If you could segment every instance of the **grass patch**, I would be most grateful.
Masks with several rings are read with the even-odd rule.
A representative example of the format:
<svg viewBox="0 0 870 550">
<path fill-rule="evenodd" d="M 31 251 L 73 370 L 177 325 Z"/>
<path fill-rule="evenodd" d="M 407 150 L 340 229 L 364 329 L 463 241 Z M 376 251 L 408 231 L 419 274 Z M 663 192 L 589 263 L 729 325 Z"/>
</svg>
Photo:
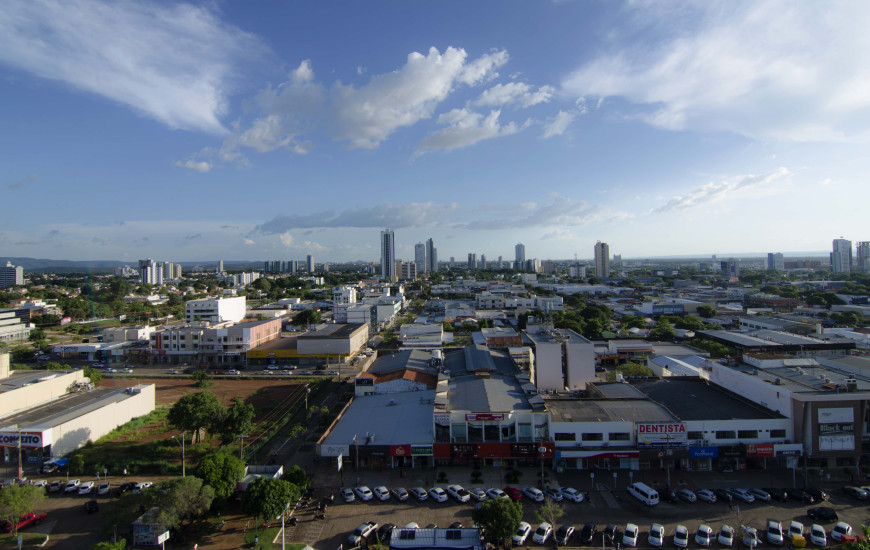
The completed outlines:
<svg viewBox="0 0 870 550">
<path fill-rule="evenodd" d="M 135 418 L 111 431 L 97 440 L 94 444 L 99 444 L 109 442 L 118 439 L 125 441 L 134 441 L 147 435 L 151 435 L 164 432 L 167 428 L 167 419 L 169 408 L 168 407 L 158 408 L 148 414 Z M 159 424 L 146 431 L 141 429 L 153 424 Z"/>
<path fill-rule="evenodd" d="M 23 546 L 27 546 L 43 544 L 46 540 L 47 536 L 43 534 L 18 533 L 23 537 Z M 5 534 L 0 537 L 0 547 L 5 548 L 17 548 L 17 537 L 10 534 L 5 536 Z"/>
<path fill-rule="evenodd" d="M 281 548 L 280 543 L 276 544 L 272 544 L 272 541 L 280 534 L 280 526 L 269 527 L 269 528 L 250 531 L 245 534 L 245 541 L 248 546 L 252 548 L 269 549 L 277 549 Z M 306 545 L 302 544 L 295 544 L 293 545 L 286 545 L 295 550 L 300 550 Z M 258 546 L 254 546 L 255 537 L 259 536 L 259 541 Z"/>
</svg>

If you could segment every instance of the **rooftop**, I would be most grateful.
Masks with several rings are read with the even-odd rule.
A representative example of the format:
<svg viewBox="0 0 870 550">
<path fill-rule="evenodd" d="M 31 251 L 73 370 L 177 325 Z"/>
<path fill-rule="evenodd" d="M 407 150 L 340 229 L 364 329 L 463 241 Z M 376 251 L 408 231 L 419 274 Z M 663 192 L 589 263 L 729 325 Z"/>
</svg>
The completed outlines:
<svg viewBox="0 0 870 550">
<path fill-rule="evenodd" d="M 400 393 L 378 394 L 355 397 L 327 435 L 320 442 L 325 445 L 353 445 L 354 436 L 358 436 L 358 443 L 361 447 L 370 443 L 380 445 L 431 444 L 434 438 L 434 428 L 433 421 L 435 390 Z M 367 434 L 373 434 L 373 441 L 368 438 Z"/>
<path fill-rule="evenodd" d="M 360 324 L 327 324 L 313 331 L 302 334 L 297 337 L 300 339 L 320 339 L 324 338 L 331 339 L 342 339 L 351 337 L 358 331 L 363 329 L 366 325 Z"/>
<path fill-rule="evenodd" d="M 44 380 L 55 378 L 59 376 L 68 374 L 74 371 L 68 370 L 59 371 L 55 370 L 18 370 L 13 372 L 7 377 L 0 380 L 0 393 L 11 391 L 19 388 L 37 383 Z"/>
<path fill-rule="evenodd" d="M 514 376 L 494 375 L 481 377 L 471 374 L 450 378 L 448 387 L 449 411 L 495 412 L 508 412 L 518 410 L 529 410 L 533 409 L 519 381 Z"/>
<path fill-rule="evenodd" d="M 679 420 L 722 420 L 772 418 L 781 418 L 783 417 L 767 409 L 754 404 L 746 400 L 740 399 L 697 378 L 666 377 L 662 379 L 634 380 L 630 383 L 651 399 L 661 404 L 673 413 Z"/>
<path fill-rule="evenodd" d="M 553 422 L 614 422 L 618 421 L 635 422 L 667 422 L 678 420 L 662 406 L 646 399 L 545 399 L 547 410 L 551 413 Z"/>
<path fill-rule="evenodd" d="M 278 338 L 268 341 L 258 346 L 254 349 L 258 351 L 263 350 L 275 350 L 296 349 L 298 336 L 283 336 Z"/>
<path fill-rule="evenodd" d="M 83 393 L 70 394 L 55 400 L 47 404 L 22 411 L 3 418 L 2 423 L 7 424 L 16 424 L 22 429 L 46 429 L 67 422 L 83 415 L 99 409 L 111 402 L 120 402 L 130 398 L 130 394 L 124 389 L 115 389 L 103 387 L 99 387 Z M 130 389 L 146 387 L 148 385 L 137 385 Z"/>
<path fill-rule="evenodd" d="M 425 372 L 437 375 L 437 368 L 428 365 L 433 356 L 430 351 L 415 349 L 410 350 L 403 350 L 390 354 L 379 354 L 378 358 L 364 371 L 375 375 L 379 375 L 400 370 L 408 369 Z"/>
</svg>

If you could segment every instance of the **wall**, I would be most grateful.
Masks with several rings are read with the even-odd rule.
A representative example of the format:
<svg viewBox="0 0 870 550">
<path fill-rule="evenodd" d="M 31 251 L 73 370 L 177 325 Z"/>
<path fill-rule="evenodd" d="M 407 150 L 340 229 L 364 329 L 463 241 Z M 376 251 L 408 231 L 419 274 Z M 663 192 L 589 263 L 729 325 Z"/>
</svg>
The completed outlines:
<svg viewBox="0 0 870 550">
<path fill-rule="evenodd" d="M 536 343 L 536 353 L 535 384 L 539 391 L 554 390 L 562 391 L 565 383 L 563 374 L 562 357 L 562 343 L 554 342 L 556 343 Z"/>
<path fill-rule="evenodd" d="M 555 438 L 557 433 L 572 433 L 576 435 L 574 441 L 555 441 L 556 448 L 580 448 L 585 447 L 592 448 L 611 447 L 636 448 L 636 442 L 635 427 L 633 422 L 627 421 L 606 421 L 602 422 L 551 422 L 551 438 Z M 628 440 L 609 440 L 609 433 L 630 433 Z M 584 442 L 582 438 L 584 433 L 597 434 L 602 433 L 602 440 L 588 441 Z"/>
<path fill-rule="evenodd" d="M 46 376 L 58 375 L 54 378 L 4 392 L 0 401 L 0 418 L 16 411 L 33 407 L 52 401 L 66 394 L 70 386 L 77 382 L 81 382 L 84 377 L 82 369 L 68 373 L 61 371 L 44 371 Z"/>
<path fill-rule="evenodd" d="M 791 393 L 786 388 L 769 383 L 756 376 L 743 373 L 715 362 L 711 362 L 710 381 L 715 384 L 725 389 L 740 395 L 746 399 L 779 413 L 788 418 L 792 418 L 793 412 Z"/>
<path fill-rule="evenodd" d="M 594 344 L 588 342 L 576 343 L 573 340 L 565 343 L 566 361 L 567 361 L 565 385 L 571 390 L 586 390 L 586 383 L 595 381 L 595 363 Z"/>
</svg>

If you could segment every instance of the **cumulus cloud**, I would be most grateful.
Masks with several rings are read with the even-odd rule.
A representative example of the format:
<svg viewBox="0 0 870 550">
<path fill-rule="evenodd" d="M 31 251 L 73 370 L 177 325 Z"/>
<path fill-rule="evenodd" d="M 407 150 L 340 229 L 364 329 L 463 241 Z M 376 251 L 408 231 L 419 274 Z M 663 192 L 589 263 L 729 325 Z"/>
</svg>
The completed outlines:
<svg viewBox="0 0 870 550">
<path fill-rule="evenodd" d="M 752 137 L 799 141 L 831 141 L 870 138 L 870 66 L 866 62 L 870 41 L 866 29 L 870 23 L 870 11 L 858 4 L 843 2 L 806 3 L 777 0 L 766 2 L 705 2 L 674 5 L 646 1 L 630 4 L 636 26 L 610 38 L 611 49 L 593 58 L 563 80 L 563 89 L 582 97 L 621 97 L 635 105 L 632 115 L 660 128 L 679 130 L 729 131 Z M 643 35 L 644 39 L 634 42 L 619 39 Z"/>
<path fill-rule="evenodd" d="M 505 84 L 498 84 L 484 91 L 477 100 L 473 101 L 475 105 L 492 107 L 510 105 L 515 104 L 521 107 L 530 107 L 542 103 L 548 102 L 551 98 L 554 91 L 551 86 L 544 86 L 540 87 L 536 90 L 531 86 L 527 84 L 519 82 L 512 82 Z"/>
<path fill-rule="evenodd" d="M 244 61 L 265 53 L 266 47 L 255 37 L 223 22 L 208 8 L 181 3 L 122 3 L 93 0 L 60 1 L 56 0 L 9 0 L 0 11 L 0 61 L 46 79 L 55 80 L 123 104 L 172 128 L 193 129 L 213 133 L 225 133 L 220 117 L 226 113 L 228 99 Z"/>
<path fill-rule="evenodd" d="M 24 178 L 15 182 L 9 183 L 6 186 L 7 188 L 12 189 L 23 189 L 28 187 L 32 182 L 37 181 L 39 177 L 38 174 L 31 174 Z"/>
<path fill-rule="evenodd" d="M 469 146 L 484 140 L 516 133 L 519 129 L 516 124 L 512 122 L 503 125 L 499 123 L 500 110 L 494 110 L 486 117 L 479 113 L 474 112 L 464 109 L 454 109 L 439 116 L 438 122 L 448 126 L 428 136 L 421 141 L 418 146 L 418 154 L 424 151 L 444 150 L 449 151 L 457 148 Z"/>
<path fill-rule="evenodd" d="M 202 173 L 206 173 L 210 171 L 212 167 L 212 164 L 206 161 L 198 161 L 191 159 L 183 161 L 177 161 L 173 164 L 178 167 Z"/>
<path fill-rule="evenodd" d="M 294 240 L 292 235 L 289 231 L 279 234 L 279 239 L 283 245 L 288 247 L 293 245 Z"/>
<path fill-rule="evenodd" d="M 268 221 L 255 227 L 252 233 L 269 234 L 282 234 L 294 229 L 349 227 L 354 228 L 390 227 L 397 228 L 425 226 L 443 220 L 445 216 L 457 208 L 457 204 L 440 204 L 428 202 L 424 203 L 397 204 L 383 203 L 371 207 L 345 210 L 339 213 L 332 211 L 324 211 L 306 215 L 279 215 Z"/>
<path fill-rule="evenodd" d="M 546 138 L 562 135 L 567 129 L 576 117 L 576 113 L 563 111 L 560 110 L 558 114 L 550 121 L 544 125 L 544 131 L 541 137 Z"/>
<path fill-rule="evenodd" d="M 488 220 L 479 220 L 466 224 L 464 228 L 474 230 L 495 230 L 515 228 L 540 227 L 554 227 L 579 226 L 594 222 L 609 222 L 614 220 L 630 218 L 630 214 L 612 211 L 608 208 L 598 205 L 593 205 L 581 200 L 577 201 L 552 192 L 549 204 L 537 205 L 533 208 L 524 207 L 509 215 L 505 212 L 495 218 Z"/>
<path fill-rule="evenodd" d="M 772 172 L 761 175 L 746 175 L 717 182 L 710 182 L 692 191 L 687 196 L 675 196 L 664 205 L 653 210 L 656 214 L 675 210 L 685 210 L 700 205 L 719 201 L 732 197 L 738 192 L 744 190 L 754 190 L 761 189 L 792 175 L 788 168 L 782 167 Z"/>
</svg>

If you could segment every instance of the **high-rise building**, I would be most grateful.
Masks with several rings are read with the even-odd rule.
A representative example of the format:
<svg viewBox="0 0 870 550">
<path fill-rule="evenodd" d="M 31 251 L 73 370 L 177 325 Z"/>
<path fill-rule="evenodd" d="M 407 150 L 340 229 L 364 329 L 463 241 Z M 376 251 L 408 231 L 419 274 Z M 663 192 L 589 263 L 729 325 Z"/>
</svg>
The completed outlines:
<svg viewBox="0 0 870 550">
<path fill-rule="evenodd" d="M 468 256 L 468 260 L 467 265 L 468 269 L 475 269 L 477 266 L 477 261 L 476 254 L 474 253 L 469 253 Z"/>
<path fill-rule="evenodd" d="M 594 247 L 594 261 L 595 273 L 597 277 L 609 277 L 610 273 L 610 265 L 609 244 L 598 241 Z"/>
<path fill-rule="evenodd" d="M 719 263 L 720 267 L 720 270 L 724 276 L 730 279 L 738 279 L 740 275 L 740 264 L 738 259 L 730 258 L 726 261 L 722 261 Z"/>
<path fill-rule="evenodd" d="M 163 285 L 163 265 L 149 258 L 145 260 L 139 260 L 139 279 L 141 284 L 158 285 Z"/>
<path fill-rule="evenodd" d="M 415 262 L 418 273 L 424 273 L 429 271 L 429 266 L 427 260 L 426 248 L 426 244 L 422 243 L 415 244 Z"/>
<path fill-rule="evenodd" d="M 428 271 L 433 272 L 438 271 L 438 261 L 437 250 L 434 246 L 433 240 L 431 238 L 426 241 L 427 270 Z"/>
<path fill-rule="evenodd" d="M 396 261 L 395 252 L 395 240 L 394 233 L 391 229 L 386 229 L 381 232 L 381 276 L 383 280 L 391 281 L 396 279 L 396 270 L 395 265 Z"/>
<path fill-rule="evenodd" d="M 852 267 L 852 242 L 841 238 L 833 240 L 833 250 L 830 257 L 832 270 L 835 273 L 850 274 Z"/>
<path fill-rule="evenodd" d="M 216 272 L 219 273 L 223 273 L 224 271 L 224 265 L 223 260 L 218 260 Z"/>
<path fill-rule="evenodd" d="M 784 258 L 782 253 L 768 253 L 767 258 L 767 269 L 777 271 L 785 271 L 784 262 Z"/>
<path fill-rule="evenodd" d="M 497 268 L 500 270 L 503 269 L 503 256 L 499 255 L 501 256 L 498 256 L 497 264 Z"/>
<path fill-rule="evenodd" d="M 487 262 L 485 254 L 481 254 L 480 263 L 480 267 L 483 269 L 487 269 Z"/>
<path fill-rule="evenodd" d="M 416 262 L 401 262 L 401 279 L 407 281 L 412 281 L 416 280 L 417 274 L 417 266 Z"/>
<path fill-rule="evenodd" d="M 449 263 L 448 265 L 450 269 L 455 268 L 455 257 L 451 256 L 449 259 Z"/>
<path fill-rule="evenodd" d="M 20 286 L 24 285 L 23 266 L 15 266 L 10 262 L 6 261 L 6 266 L 0 267 L 0 288 L 6 288 L 14 286 Z"/>
<path fill-rule="evenodd" d="M 164 280 L 169 280 L 174 279 L 175 265 L 171 262 L 163 262 L 163 276 Z"/>
<path fill-rule="evenodd" d="M 521 243 L 517 243 L 515 246 L 515 268 L 518 270 L 523 270 L 525 265 L 525 246 Z"/>
<path fill-rule="evenodd" d="M 864 274 L 870 274 L 870 241 L 858 241 L 856 248 L 857 255 L 855 269 Z"/>
<path fill-rule="evenodd" d="M 310 273 L 314 273 L 315 271 L 315 266 L 313 256 L 309 254 L 306 258 L 307 267 L 307 271 Z"/>
</svg>

